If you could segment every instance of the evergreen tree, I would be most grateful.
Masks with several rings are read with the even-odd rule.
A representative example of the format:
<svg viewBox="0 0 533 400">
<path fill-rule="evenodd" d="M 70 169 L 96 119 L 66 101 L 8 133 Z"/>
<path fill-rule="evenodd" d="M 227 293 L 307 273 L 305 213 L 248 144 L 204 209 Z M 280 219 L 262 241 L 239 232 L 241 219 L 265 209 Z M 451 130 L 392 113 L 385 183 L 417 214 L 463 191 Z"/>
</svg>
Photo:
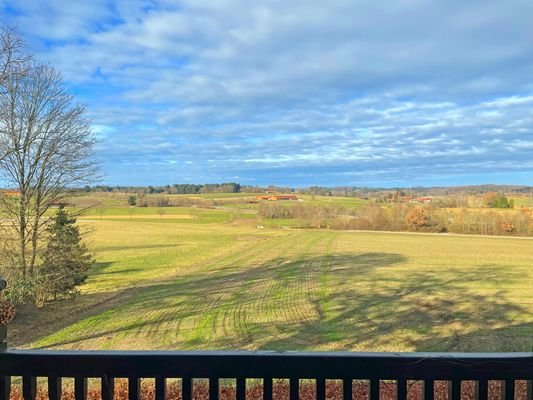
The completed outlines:
<svg viewBox="0 0 533 400">
<path fill-rule="evenodd" d="M 87 247 L 82 243 L 79 229 L 76 225 L 76 219 L 68 215 L 64 208 L 60 207 L 52 223 L 48 229 L 49 239 L 43 254 L 43 264 L 39 270 L 40 280 L 40 285 L 42 292 L 41 299 L 42 303 L 51 297 L 55 298 L 59 295 L 66 294 L 75 294 L 76 285 L 77 286 L 85 281 L 88 271 L 94 261 L 88 251 Z"/>
</svg>

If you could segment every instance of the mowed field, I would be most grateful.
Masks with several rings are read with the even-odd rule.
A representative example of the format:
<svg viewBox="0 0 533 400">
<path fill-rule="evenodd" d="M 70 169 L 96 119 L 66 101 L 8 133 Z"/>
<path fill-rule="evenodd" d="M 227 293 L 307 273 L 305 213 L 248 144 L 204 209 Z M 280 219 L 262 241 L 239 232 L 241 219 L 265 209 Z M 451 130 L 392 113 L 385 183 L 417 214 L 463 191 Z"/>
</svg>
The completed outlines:
<svg viewBox="0 0 533 400">
<path fill-rule="evenodd" d="M 36 313 L 20 314 L 11 329 L 11 343 L 23 347 L 101 349 L 253 349 L 407 351 L 530 351 L 533 345 L 533 239 L 395 233 L 338 232 L 323 230 L 258 229 L 242 215 L 237 221 L 232 213 L 216 210 L 184 209 L 171 209 L 163 216 L 157 216 L 157 210 L 145 209 L 132 218 L 126 209 L 120 212 L 111 209 L 100 215 L 93 213 L 78 219 L 97 262 L 78 299 L 57 302 Z M 171 213 L 190 217 L 170 217 Z"/>
</svg>

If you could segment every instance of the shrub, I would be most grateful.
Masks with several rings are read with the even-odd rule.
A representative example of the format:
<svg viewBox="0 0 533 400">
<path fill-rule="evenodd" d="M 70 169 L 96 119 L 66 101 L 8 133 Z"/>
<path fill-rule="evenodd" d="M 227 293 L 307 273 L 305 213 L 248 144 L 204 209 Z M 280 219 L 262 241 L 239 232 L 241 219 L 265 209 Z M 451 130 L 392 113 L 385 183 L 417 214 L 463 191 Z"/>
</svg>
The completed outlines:
<svg viewBox="0 0 533 400">
<path fill-rule="evenodd" d="M 484 195 L 483 199 L 486 206 L 490 208 L 514 208 L 514 200 L 510 200 L 506 197 L 504 193 L 489 192 Z"/>
<path fill-rule="evenodd" d="M 33 303 L 35 301 L 36 293 L 36 283 L 35 279 L 11 276 L 7 278 L 9 283 L 7 287 L 3 292 L 5 299 L 12 303 L 16 306 L 29 303 Z"/>
<path fill-rule="evenodd" d="M 411 208 L 407 213 L 405 219 L 408 226 L 410 230 L 416 230 L 414 231 L 420 230 L 429 226 L 429 221 L 422 208 Z"/>
<path fill-rule="evenodd" d="M 37 280 L 35 301 L 37 305 L 41 306 L 51 297 L 55 298 L 59 295 L 72 295 L 76 293 L 75 288 L 86 279 L 88 271 L 93 262 L 87 248 L 81 241 L 79 229 L 76 225 L 76 219 L 68 215 L 64 208 L 60 207 L 53 222 L 48 229 L 49 236 L 47 245 L 43 254 L 43 262 L 37 273 Z"/>
<path fill-rule="evenodd" d="M 512 222 L 503 220 L 501 223 L 501 230 L 506 233 L 513 233 L 515 230 L 514 226 L 513 226 Z"/>
</svg>

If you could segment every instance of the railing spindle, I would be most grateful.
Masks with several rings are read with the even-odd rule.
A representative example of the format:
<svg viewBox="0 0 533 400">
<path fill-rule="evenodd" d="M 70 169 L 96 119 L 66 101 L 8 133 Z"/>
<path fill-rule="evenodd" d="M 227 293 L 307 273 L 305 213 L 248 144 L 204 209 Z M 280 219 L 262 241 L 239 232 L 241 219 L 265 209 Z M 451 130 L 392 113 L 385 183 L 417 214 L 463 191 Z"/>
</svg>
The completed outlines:
<svg viewBox="0 0 533 400">
<path fill-rule="evenodd" d="M 343 400 L 352 400 L 353 392 L 352 383 L 352 379 L 345 379 L 347 378 L 343 379 Z"/>
<path fill-rule="evenodd" d="M 326 383 L 324 378 L 319 378 L 321 379 L 316 379 L 316 400 L 325 400 L 326 398 Z"/>
<path fill-rule="evenodd" d="M 265 377 L 263 380 L 263 400 L 272 400 L 272 386 L 273 384 L 272 379 L 273 381 L 272 377 Z"/>
<path fill-rule="evenodd" d="M 218 400 L 219 398 L 219 380 L 220 379 L 211 377 L 210 379 L 209 377 L 209 400 Z"/>
<path fill-rule="evenodd" d="M 10 398 L 11 386 L 11 377 L 9 376 L 1 376 L 0 379 L 0 394 L 1 398 L 5 399 L 9 399 Z"/>
<path fill-rule="evenodd" d="M 299 398 L 299 379 L 297 378 L 291 378 L 289 382 L 289 388 L 290 392 L 289 393 L 289 399 L 292 400 L 298 400 Z"/>
<path fill-rule="evenodd" d="M 107 375 L 103 375 L 101 379 L 101 394 L 102 400 L 113 400 L 114 398 L 114 390 L 115 384 L 114 386 L 115 381 L 113 377 Z"/>
<path fill-rule="evenodd" d="M 36 377 L 30 376 L 23 376 L 23 399 L 26 400 L 35 400 L 36 396 Z"/>
<path fill-rule="evenodd" d="M 183 377 L 182 380 L 182 399 L 185 400 L 192 400 L 192 379 L 189 377 Z"/>
<path fill-rule="evenodd" d="M 74 382 L 74 386 L 75 386 L 74 390 L 75 394 L 75 400 L 86 400 L 87 398 L 87 378 L 83 377 L 75 377 Z"/>
<path fill-rule="evenodd" d="M 509 379 L 505 381 L 502 381 L 502 400 L 514 400 L 515 396 L 515 382 L 513 379 Z"/>
<path fill-rule="evenodd" d="M 373 379 L 369 381 L 370 388 L 369 392 L 370 396 L 370 400 L 379 400 L 380 386 L 380 380 L 378 379 Z"/>
<path fill-rule="evenodd" d="M 48 392 L 49 400 L 61 400 L 62 388 L 62 378 L 60 377 L 48 377 Z"/>
<path fill-rule="evenodd" d="M 527 400 L 533 400 L 533 379 L 531 379 L 526 381 L 526 396 Z"/>
<path fill-rule="evenodd" d="M 449 393 L 448 400 L 460 400 L 461 398 L 461 380 L 453 380 L 449 382 Z M 451 384 L 451 388 L 450 390 L 450 386 Z"/>
<path fill-rule="evenodd" d="M 166 379 L 162 377 L 157 377 L 155 380 L 155 394 L 156 400 L 165 400 L 166 398 L 167 387 L 166 384 Z"/>
<path fill-rule="evenodd" d="M 433 400 L 434 398 L 434 380 L 425 380 L 424 382 L 423 380 L 424 400 Z"/>
<path fill-rule="evenodd" d="M 407 381 L 405 378 L 401 378 L 397 380 L 397 400 L 406 400 L 407 398 Z"/>
<path fill-rule="evenodd" d="M 481 380 L 476 382 L 477 392 L 477 400 L 488 400 L 488 381 L 486 380 Z"/>
<path fill-rule="evenodd" d="M 128 380 L 128 399 L 131 400 L 140 400 L 140 391 L 141 393 L 140 382 L 141 384 L 140 378 L 136 377 L 129 377 Z"/>
<path fill-rule="evenodd" d="M 236 381 L 236 400 L 246 400 L 246 378 L 239 377 Z"/>
<path fill-rule="evenodd" d="M 2 399 L 8 399 L 11 394 L 11 377 L 9 376 L 0 376 L 0 395 Z"/>
</svg>

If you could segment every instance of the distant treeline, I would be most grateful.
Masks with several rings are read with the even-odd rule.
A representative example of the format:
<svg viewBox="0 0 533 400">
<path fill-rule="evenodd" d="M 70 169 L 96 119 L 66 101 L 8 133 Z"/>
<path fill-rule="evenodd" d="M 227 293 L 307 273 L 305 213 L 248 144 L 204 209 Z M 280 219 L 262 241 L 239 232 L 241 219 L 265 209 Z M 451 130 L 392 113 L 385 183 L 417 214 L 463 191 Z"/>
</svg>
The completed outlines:
<svg viewBox="0 0 533 400">
<path fill-rule="evenodd" d="M 136 194 L 188 194 L 192 195 L 196 194 L 217 193 L 296 193 L 305 195 L 328 196 L 351 197 L 366 198 L 370 195 L 376 195 L 382 192 L 389 193 L 395 193 L 399 189 L 364 188 L 362 187 L 336 187 L 330 188 L 317 186 L 313 186 L 306 188 L 295 188 L 280 186 L 260 186 L 242 185 L 238 183 L 230 182 L 231 183 L 199 184 L 178 184 L 159 186 L 123 186 L 119 185 L 113 186 L 107 185 L 87 186 L 80 190 L 87 192 L 125 193 Z"/>
<path fill-rule="evenodd" d="M 351 186 L 328 187 L 314 186 L 298 189 L 280 186 L 259 186 L 243 185 L 233 182 L 227 183 L 197 184 L 178 184 L 159 186 L 111 186 L 107 185 L 87 186 L 81 190 L 88 192 L 114 192 L 138 194 L 187 194 L 192 195 L 196 194 L 217 193 L 262 193 L 266 192 L 293 193 L 322 196 L 334 196 L 368 198 L 368 197 L 385 199 L 390 196 L 399 194 L 403 196 L 409 195 L 414 196 L 428 195 L 433 196 L 446 196 L 453 195 L 457 196 L 478 195 L 490 192 L 525 194 L 533 194 L 533 187 L 529 186 L 503 185 L 485 185 L 453 187 L 440 187 L 390 188 L 375 188 Z"/>
<path fill-rule="evenodd" d="M 272 192 L 289 193 L 295 190 L 291 188 L 275 186 L 263 187 L 247 185 L 243 185 L 233 182 L 227 183 L 199 184 L 178 184 L 159 186 L 122 186 L 118 185 L 114 186 L 107 185 L 87 186 L 80 190 L 87 192 L 127 193 L 136 194 L 188 194 L 192 195 L 197 194 L 220 193 L 263 193 L 268 191 Z"/>
<path fill-rule="evenodd" d="M 355 187 L 339 187 L 329 188 L 317 186 L 311 186 L 313 187 L 298 189 L 296 193 L 302 194 L 322 196 L 352 197 L 362 198 L 366 198 L 371 193 L 377 192 L 382 189 L 361 188 Z"/>
<path fill-rule="evenodd" d="M 87 192 L 129 193 L 142 194 L 194 194 L 217 193 L 238 193 L 246 189 L 245 191 L 254 189 L 252 187 L 244 186 L 244 187 L 237 183 L 229 182 L 231 183 L 209 184 L 177 184 L 161 186 L 115 186 L 99 185 L 92 187 L 86 186 L 83 190 Z"/>
<path fill-rule="evenodd" d="M 258 212 L 259 216 L 269 219 L 291 219 L 295 220 L 290 226 L 304 228 L 321 228 L 359 230 L 428 232 L 442 233 L 447 232 L 467 234 L 533 236 L 533 209 L 523 208 L 518 211 L 495 211 L 484 209 L 469 210 L 465 208 L 459 209 L 445 209 L 432 206 L 417 206 L 405 204 L 394 204 L 387 206 L 372 203 L 356 209 L 339 206 L 307 205 L 302 204 L 286 205 L 271 203 L 261 203 Z"/>
</svg>

